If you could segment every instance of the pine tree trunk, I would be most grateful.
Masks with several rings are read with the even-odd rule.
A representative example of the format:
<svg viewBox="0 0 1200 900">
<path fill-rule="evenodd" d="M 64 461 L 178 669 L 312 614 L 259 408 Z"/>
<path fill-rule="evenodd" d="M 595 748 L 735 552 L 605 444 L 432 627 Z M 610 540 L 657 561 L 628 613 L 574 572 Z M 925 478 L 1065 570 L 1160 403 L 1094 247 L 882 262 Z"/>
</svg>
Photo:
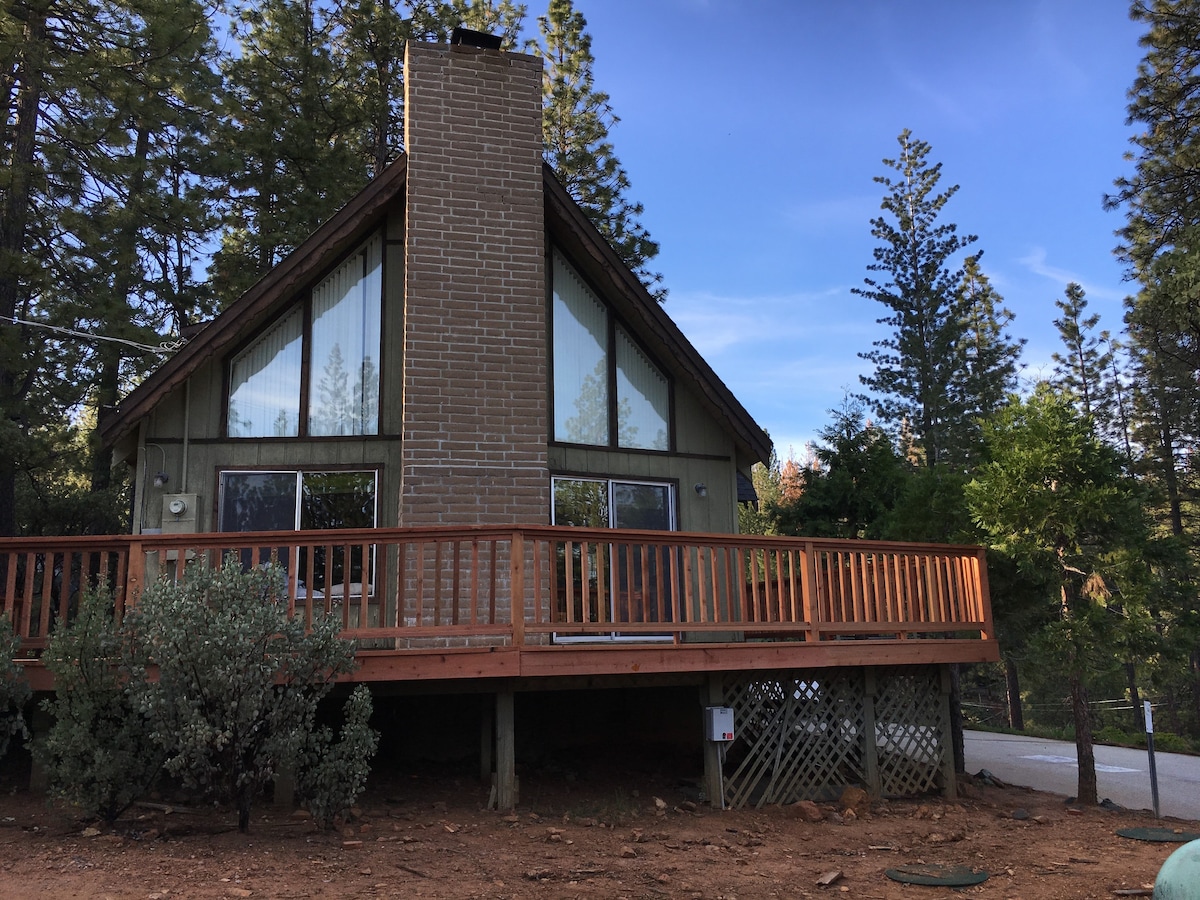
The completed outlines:
<svg viewBox="0 0 1200 900">
<path fill-rule="evenodd" d="M 1082 806 L 1095 806 L 1098 802 L 1096 774 L 1090 713 L 1087 690 L 1079 673 L 1073 670 L 1069 678 L 1078 766 L 1077 801 Z"/>
<path fill-rule="evenodd" d="M 1137 734 L 1143 730 L 1143 716 L 1142 705 L 1136 677 L 1136 662 L 1128 661 L 1124 664 L 1127 680 L 1127 685 L 1132 705 L 1131 715 L 1132 733 Z"/>
<path fill-rule="evenodd" d="M 12 80 L 19 83 L 13 124 L 4 126 L 11 147 L 0 213 L 0 317 L 16 318 L 21 290 L 18 268 L 25 246 L 33 186 L 37 129 L 42 99 L 42 80 L 46 14 L 45 4 L 30 4 L 24 32 L 24 47 Z M 25 418 L 20 409 L 25 397 L 26 387 L 20 374 L 20 362 L 26 341 L 23 329 L 11 322 L 0 322 L 0 415 L 6 419 L 5 428 L 12 428 L 24 434 Z M 0 536 L 16 535 L 15 496 L 17 469 L 15 449 L 11 446 L 0 453 Z"/>
<path fill-rule="evenodd" d="M 100 349 L 95 391 L 95 400 L 97 411 L 96 428 L 90 436 L 91 462 L 90 485 L 93 492 L 105 491 L 112 484 L 113 449 L 103 445 L 99 437 L 99 423 L 104 413 L 118 403 L 122 354 L 112 343 Z M 114 238 L 118 246 L 118 270 L 114 273 L 112 307 L 114 312 L 119 304 L 122 322 L 134 304 L 134 290 L 138 281 L 137 234 L 136 219 L 127 219 L 125 225 Z M 149 128 L 144 124 L 139 124 L 132 161 L 135 166 L 129 185 L 129 204 L 136 204 L 144 188 L 146 167 L 150 143 Z M 114 328 L 120 323 L 113 321 L 108 324 Z"/>
<path fill-rule="evenodd" d="M 1021 701 L 1020 693 L 1019 674 L 1015 661 L 1007 657 L 1004 662 L 1009 726 L 1017 731 L 1024 731 L 1023 711 Z"/>
</svg>

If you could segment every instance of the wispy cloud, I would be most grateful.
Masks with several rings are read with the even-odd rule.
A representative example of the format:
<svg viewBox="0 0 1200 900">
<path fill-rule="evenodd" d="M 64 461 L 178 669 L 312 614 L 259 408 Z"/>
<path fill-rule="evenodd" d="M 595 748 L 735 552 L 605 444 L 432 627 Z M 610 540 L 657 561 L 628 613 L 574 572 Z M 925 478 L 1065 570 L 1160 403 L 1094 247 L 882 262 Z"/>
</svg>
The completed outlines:
<svg viewBox="0 0 1200 900">
<path fill-rule="evenodd" d="M 1044 248 L 1034 247 L 1028 254 L 1018 260 L 1021 265 L 1034 274 L 1052 281 L 1063 287 L 1072 282 L 1080 284 L 1089 298 L 1120 302 L 1129 292 L 1100 285 L 1090 282 L 1079 273 L 1052 265 L 1047 260 L 1047 253 Z"/>
<path fill-rule="evenodd" d="M 849 290 L 844 287 L 834 287 L 822 291 L 770 296 L 728 296 L 708 292 L 672 293 L 668 312 L 700 352 L 706 356 L 717 356 L 744 345 L 777 347 L 782 343 L 795 343 L 798 349 L 818 345 L 835 336 L 840 338 L 871 334 L 874 324 L 844 316 Z"/>
<path fill-rule="evenodd" d="M 1051 86 L 1057 91 L 1068 94 L 1074 94 L 1087 87 L 1088 79 L 1083 69 L 1066 48 L 1068 34 L 1067 29 L 1075 29 L 1075 21 L 1065 21 L 1061 3 L 1056 0 L 1042 0 L 1035 8 L 1031 24 L 1032 38 L 1037 61 L 1046 69 L 1044 78 L 1038 79 L 1039 83 Z"/>
</svg>

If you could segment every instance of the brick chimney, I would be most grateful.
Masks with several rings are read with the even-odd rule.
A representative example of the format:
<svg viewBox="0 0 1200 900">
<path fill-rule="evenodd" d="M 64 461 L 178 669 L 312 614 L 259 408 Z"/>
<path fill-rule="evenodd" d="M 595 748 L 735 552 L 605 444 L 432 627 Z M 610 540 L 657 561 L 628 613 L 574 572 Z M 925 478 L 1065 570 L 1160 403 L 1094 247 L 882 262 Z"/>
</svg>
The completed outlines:
<svg viewBox="0 0 1200 900">
<path fill-rule="evenodd" d="M 549 521 L 547 315 L 541 124 L 541 59 L 462 43 L 439 45 L 409 41 L 405 61 L 405 140 L 407 169 L 404 293 L 404 398 L 400 525 L 545 523 Z"/>
</svg>

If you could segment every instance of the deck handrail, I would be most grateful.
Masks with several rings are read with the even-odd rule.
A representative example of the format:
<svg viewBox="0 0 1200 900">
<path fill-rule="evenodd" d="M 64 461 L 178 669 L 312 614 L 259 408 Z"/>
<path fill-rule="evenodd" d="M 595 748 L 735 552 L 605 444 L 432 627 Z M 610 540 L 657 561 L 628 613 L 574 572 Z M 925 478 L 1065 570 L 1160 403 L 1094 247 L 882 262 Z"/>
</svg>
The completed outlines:
<svg viewBox="0 0 1200 900">
<path fill-rule="evenodd" d="M 518 646 L 610 635 L 686 643 L 764 640 L 813 642 L 866 637 L 937 641 L 950 636 L 994 638 L 984 551 L 976 546 L 524 525 L 479 525 L 309 531 L 0 538 L 0 610 L 11 617 L 26 653 L 37 654 L 55 623 L 71 617 L 83 586 L 105 579 L 113 588 L 118 614 L 136 601 L 149 579 L 180 576 L 190 560 L 220 566 L 231 552 L 242 566 L 278 559 L 288 568 L 288 611 L 297 616 L 339 615 L 344 633 L 364 646 L 401 650 L 457 641 L 466 646 L 490 643 Z"/>
</svg>

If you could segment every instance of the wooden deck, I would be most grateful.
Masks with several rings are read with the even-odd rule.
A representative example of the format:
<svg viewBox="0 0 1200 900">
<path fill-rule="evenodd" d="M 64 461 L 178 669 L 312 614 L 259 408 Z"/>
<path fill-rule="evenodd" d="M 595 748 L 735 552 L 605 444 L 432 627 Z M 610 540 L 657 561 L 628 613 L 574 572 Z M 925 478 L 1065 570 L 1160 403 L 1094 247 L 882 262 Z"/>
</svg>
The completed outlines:
<svg viewBox="0 0 1200 900">
<path fill-rule="evenodd" d="M 279 559 L 288 568 L 288 605 L 292 616 L 340 616 L 344 633 L 359 643 L 360 667 L 351 678 L 366 681 L 534 679 L 987 661 L 998 659 L 982 549 L 966 546 L 519 526 L 0 539 L 0 606 L 16 626 L 29 679 L 38 690 L 53 687 L 37 658 L 53 626 L 73 614 L 81 588 L 102 578 L 113 586 L 118 614 L 134 602 L 149 580 L 180 577 L 188 564 L 253 565 Z"/>
</svg>

